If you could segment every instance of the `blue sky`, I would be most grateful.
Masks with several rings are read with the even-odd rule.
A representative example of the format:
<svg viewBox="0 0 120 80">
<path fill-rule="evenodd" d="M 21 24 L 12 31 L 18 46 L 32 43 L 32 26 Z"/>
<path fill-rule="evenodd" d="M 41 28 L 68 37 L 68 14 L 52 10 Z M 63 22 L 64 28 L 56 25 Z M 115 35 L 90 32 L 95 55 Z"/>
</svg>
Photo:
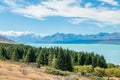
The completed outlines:
<svg viewBox="0 0 120 80">
<path fill-rule="evenodd" d="M 29 32 L 45 34 L 53 34 L 59 32 L 66 33 L 85 34 L 92 34 L 102 32 L 110 32 L 108 33 L 116 32 L 120 32 L 120 0 L 0 0 L 0 31 L 6 31 L 25 32 Z"/>
</svg>

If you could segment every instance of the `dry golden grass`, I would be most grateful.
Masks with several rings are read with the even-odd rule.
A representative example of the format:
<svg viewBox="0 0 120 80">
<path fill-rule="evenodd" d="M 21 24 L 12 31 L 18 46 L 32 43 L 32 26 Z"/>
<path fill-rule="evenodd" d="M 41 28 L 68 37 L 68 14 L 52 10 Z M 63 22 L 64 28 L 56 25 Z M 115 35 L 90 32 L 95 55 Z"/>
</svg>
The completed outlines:
<svg viewBox="0 0 120 80">
<path fill-rule="evenodd" d="M 44 73 L 45 68 L 43 67 L 39 69 L 30 67 L 29 66 L 25 66 L 12 64 L 10 62 L 6 62 L 0 61 L 0 80 L 55 80 L 54 77 L 56 76 Z M 64 77 L 60 77 L 61 79 Z"/>
<path fill-rule="evenodd" d="M 18 64 L 20 65 L 14 64 L 10 63 L 12 62 L 6 61 L 0 61 L 0 80 L 65 80 L 65 77 L 61 76 L 60 76 L 49 74 L 44 73 L 44 72 L 46 68 L 47 67 L 42 67 L 38 69 L 39 68 L 33 68 L 24 64 Z M 85 77 L 82 77 L 78 78 L 78 76 L 74 75 L 72 75 L 67 77 L 74 77 L 75 79 L 75 77 L 79 79 L 80 80 L 91 80 Z"/>
</svg>

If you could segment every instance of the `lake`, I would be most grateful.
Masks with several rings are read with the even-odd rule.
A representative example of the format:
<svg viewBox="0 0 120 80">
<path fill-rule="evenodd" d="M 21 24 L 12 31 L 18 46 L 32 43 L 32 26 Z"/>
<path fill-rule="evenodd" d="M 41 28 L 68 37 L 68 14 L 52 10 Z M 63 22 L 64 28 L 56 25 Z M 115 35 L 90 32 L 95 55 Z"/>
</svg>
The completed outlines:
<svg viewBox="0 0 120 80">
<path fill-rule="evenodd" d="M 41 44 L 35 43 L 37 44 L 26 44 L 29 45 L 37 47 L 48 47 L 61 46 L 63 48 L 67 49 L 67 48 L 71 50 L 78 51 L 82 51 L 93 52 L 104 56 L 107 61 L 108 62 L 120 65 L 120 45 L 106 44 Z"/>
</svg>

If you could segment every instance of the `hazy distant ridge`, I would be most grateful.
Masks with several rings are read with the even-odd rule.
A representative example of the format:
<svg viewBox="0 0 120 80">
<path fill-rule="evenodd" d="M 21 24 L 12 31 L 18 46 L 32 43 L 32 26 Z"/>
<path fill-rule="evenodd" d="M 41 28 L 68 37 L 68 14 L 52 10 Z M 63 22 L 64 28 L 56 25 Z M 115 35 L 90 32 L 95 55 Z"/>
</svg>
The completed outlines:
<svg viewBox="0 0 120 80">
<path fill-rule="evenodd" d="M 56 34 L 48 36 L 45 37 L 40 40 L 40 42 L 45 43 L 89 43 L 87 44 L 94 43 L 101 43 L 116 44 L 120 44 L 120 33 L 114 33 L 110 34 L 106 33 L 102 33 L 90 35 L 83 35 L 69 34 L 60 33 L 56 33 Z"/>
<path fill-rule="evenodd" d="M 2 35 L 0 35 L 0 43 L 13 43 L 11 44 L 16 43 L 14 41 L 10 40 Z"/>
<path fill-rule="evenodd" d="M 14 42 L 25 43 L 74 43 L 72 44 L 78 43 L 82 43 L 80 44 L 87 43 L 87 44 L 98 43 L 113 44 L 120 44 L 120 33 L 116 32 L 117 33 L 102 33 L 90 35 L 73 34 L 69 33 L 71 34 L 58 33 L 51 35 L 42 37 L 39 35 L 35 35 L 37 34 L 31 33 L 23 34 L 18 36 L 4 35 L 6 37 L 11 40 L 16 41 Z"/>
</svg>

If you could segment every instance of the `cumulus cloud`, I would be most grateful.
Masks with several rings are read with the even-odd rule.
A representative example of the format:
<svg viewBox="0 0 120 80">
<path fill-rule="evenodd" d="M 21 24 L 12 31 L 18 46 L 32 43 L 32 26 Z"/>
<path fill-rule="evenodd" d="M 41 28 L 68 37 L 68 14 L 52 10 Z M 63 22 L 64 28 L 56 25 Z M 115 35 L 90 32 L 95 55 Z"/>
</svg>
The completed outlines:
<svg viewBox="0 0 120 80">
<path fill-rule="evenodd" d="M 39 37 L 43 37 L 48 35 L 50 34 L 39 33 L 35 33 L 28 31 L 0 31 L 0 35 L 8 36 L 19 37 L 17 36 L 29 35 L 33 35 Z"/>
<path fill-rule="evenodd" d="M 5 3 L 12 7 L 11 10 L 12 12 L 20 14 L 26 17 L 37 19 L 44 20 L 44 18 L 48 17 L 49 16 L 58 16 L 65 17 L 69 19 L 69 22 L 75 23 L 79 24 L 78 23 L 84 22 L 87 20 L 85 19 L 93 20 L 106 24 L 116 25 L 120 24 L 120 10 L 112 9 L 108 8 L 104 9 L 100 7 L 97 8 L 89 7 L 93 5 L 91 3 L 87 3 L 85 6 L 87 7 L 82 7 L 81 8 L 80 3 L 82 3 L 82 0 L 51 0 L 43 1 L 36 5 L 32 4 L 25 5 L 21 4 L 18 3 L 18 2 L 26 4 L 27 4 L 27 2 L 25 3 L 24 0 L 4 0 L 4 4 Z M 113 0 L 101 0 L 99 1 L 104 1 L 105 3 L 105 1 L 110 4 L 110 3 L 114 5 L 118 5 L 118 3 Z M 71 19 L 72 18 L 74 19 Z M 81 18 L 83 19 L 80 19 Z"/>
<path fill-rule="evenodd" d="M 114 6 L 118 6 L 118 2 L 114 0 L 98 0 L 106 3 L 107 3 Z"/>
<path fill-rule="evenodd" d="M 81 23 L 85 21 L 90 21 L 90 19 L 84 18 L 72 18 L 68 20 L 69 22 L 73 24 L 77 24 Z"/>
<path fill-rule="evenodd" d="M 89 3 L 86 3 L 85 7 L 88 8 L 92 6 L 92 3 L 88 2 Z"/>
</svg>

